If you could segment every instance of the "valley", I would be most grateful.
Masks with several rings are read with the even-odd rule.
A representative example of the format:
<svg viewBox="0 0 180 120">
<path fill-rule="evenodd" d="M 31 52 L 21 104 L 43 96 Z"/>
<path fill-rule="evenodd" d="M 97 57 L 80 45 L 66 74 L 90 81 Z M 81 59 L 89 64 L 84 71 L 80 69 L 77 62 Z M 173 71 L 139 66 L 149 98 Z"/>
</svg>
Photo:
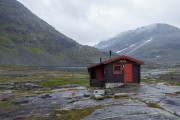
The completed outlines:
<svg viewBox="0 0 180 120">
<path fill-rule="evenodd" d="M 179 77 L 180 71 L 180 67 L 164 68 L 158 68 L 142 67 L 142 81 L 140 85 L 134 85 L 126 86 L 121 88 L 109 89 L 105 89 L 107 94 L 105 100 L 94 100 L 91 96 L 87 97 L 83 96 L 85 92 L 92 94 L 93 90 L 103 88 L 93 88 L 89 87 L 89 79 L 88 74 L 86 69 L 77 70 L 73 69 L 63 70 L 57 70 L 47 69 L 35 67 L 16 67 L 4 66 L 0 68 L 0 91 L 0 119 L 23 119 L 27 120 L 46 119 L 62 119 L 60 120 L 72 119 L 76 120 L 83 119 L 87 120 L 92 119 L 132 119 L 136 120 L 148 118 L 155 119 L 171 119 L 178 120 L 180 116 L 179 109 L 179 105 L 180 81 Z M 120 95 L 118 97 L 114 97 L 115 93 Z"/>
<path fill-rule="evenodd" d="M 146 119 L 161 120 L 180 120 L 180 46 L 180 28 L 164 23 L 156 23 L 120 33 L 116 36 L 100 42 L 94 46 L 83 45 L 70 38 L 57 30 L 52 26 L 32 12 L 17 0 L 0 0 L 0 89 L 0 120 L 81 120 L 96 120 L 100 119 L 105 120 L 142 120 Z M 141 73 L 137 71 L 134 78 L 141 75 L 141 84 L 126 84 L 118 88 L 108 89 L 97 87 L 90 87 L 89 75 L 87 66 L 120 56 L 121 55 L 126 55 L 142 61 L 146 64 L 141 69 Z M 113 74 L 121 74 L 125 67 L 118 59 L 117 64 L 112 67 L 117 69 Z M 96 90 L 103 91 L 102 97 L 97 99 L 94 94 Z M 87 26 L 82 20 L 78 18 L 78 23 L 83 22 L 83 32 L 78 34 L 80 37 L 82 35 Z M 97 70 L 100 75 L 98 79 L 102 78 L 105 72 L 98 68 Z M 92 26 L 97 23 L 90 21 L 94 24 L 89 28 L 94 33 Z M 68 29 L 75 27 L 68 23 Z M 120 61 L 129 64 L 124 58 Z M 64 12 L 63 16 L 58 16 L 60 19 L 66 16 Z M 133 65 L 137 65 L 135 61 L 130 61 Z M 127 71 L 133 72 L 132 66 Z M 121 77 L 124 78 L 126 70 Z M 83 37 L 83 43 L 87 40 Z M 98 38 L 97 32 L 94 36 Z M 101 19 L 97 26 L 101 24 Z M 102 11 L 104 17 L 104 10 L 99 10 Z M 95 17 L 99 17 L 97 13 Z M 105 32 L 113 32 L 108 30 Z M 103 27 L 101 28 L 106 28 L 109 26 Z M 67 8 L 63 6 L 61 8 Z M 113 63 L 114 61 L 109 60 Z"/>
</svg>

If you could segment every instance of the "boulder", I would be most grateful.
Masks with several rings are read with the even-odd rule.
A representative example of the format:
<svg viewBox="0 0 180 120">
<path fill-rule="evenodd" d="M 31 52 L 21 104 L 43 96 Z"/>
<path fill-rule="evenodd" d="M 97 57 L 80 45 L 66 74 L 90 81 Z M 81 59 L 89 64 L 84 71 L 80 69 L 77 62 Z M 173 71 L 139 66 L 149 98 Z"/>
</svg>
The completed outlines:
<svg viewBox="0 0 180 120">
<path fill-rule="evenodd" d="M 60 85 L 59 88 L 67 88 L 78 87 L 80 85 L 74 84 L 66 84 L 64 85 Z"/>
<path fill-rule="evenodd" d="M 72 100 L 68 101 L 68 103 L 74 103 L 75 101 L 76 100 Z"/>
<path fill-rule="evenodd" d="M 90 93 L 88 92 L 84 92 L 84 97 L 89 97 L 90 95 Z"/>
<path fill-rule="evenodd" d="M 24 86 L 27 87 L 38 87 L 38 85 L 33 83 L 25 83 Z"/>
<path fill-rule="evenodd" d="M 41 95 L 42 100 L 43 99 L 49 98 L 53 97 L 49 94 L 45 94 Z"/>
<path fill-rule="evenodd" d="M 93 95 L 98 95 L 96 94 L 101 95 L 105 95 L 105 90 L 94 90 Z"/>
<path fill-rule="evenodd" d="M 99 94 L 95 94 L 94 97 L 95 100 L 103 100 L 105 97 L 104 96 Z"/>
<path fill-rule="evenodd" d="M 93 95 L 94 99 L 97 100 L 101 100 L 105 98 L 105 90 L 94 90 Z"/>
<path fill-rule="evenodd" d="M 14 88 L 12 84 L 0 84 L 0 89 L 13 89 Z"/>
</svg>

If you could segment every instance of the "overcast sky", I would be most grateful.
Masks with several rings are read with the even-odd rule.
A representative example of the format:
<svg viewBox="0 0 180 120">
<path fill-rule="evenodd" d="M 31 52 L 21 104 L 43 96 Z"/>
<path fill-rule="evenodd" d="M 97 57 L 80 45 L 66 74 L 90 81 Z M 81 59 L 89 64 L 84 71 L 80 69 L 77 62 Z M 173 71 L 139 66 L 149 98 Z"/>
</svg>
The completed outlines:
<svg viewBox="0 0 180 120">
<path fill-rule="evenodd" d="M 180 0 L 18 0 L 28 8 L 35 14 L 57 29 L 60 32 L 71 38 L 84 45 L 94 45 L 103 40 L 113 37 L 122 32 L 128 30 L 135 29 L 135 28 L 155 23 L 165 23 L 180 27 Z"/>
</svg>

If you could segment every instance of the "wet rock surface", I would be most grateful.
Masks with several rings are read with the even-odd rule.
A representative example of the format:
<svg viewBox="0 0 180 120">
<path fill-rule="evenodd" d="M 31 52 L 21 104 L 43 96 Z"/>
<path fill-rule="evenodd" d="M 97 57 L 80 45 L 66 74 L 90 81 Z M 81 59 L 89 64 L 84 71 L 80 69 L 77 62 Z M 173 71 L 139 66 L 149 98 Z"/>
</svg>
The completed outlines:
<svg viewBox="0 0 180 120">
<path fill-rule="evenodd" d="M 24 98 L 19 98 L 12 100 L 12 103 L 16 105 L 25 104 L 29 102 L 28 99 Z"/>
<path fill-rule="evenodd" d="M 130 93 L 116 93 L 115 92 L 114 97 L 123 97 L 132 96 L 134 94 Z"/>
<path fill-rule="evenodd" d="M 84 120 L 122 120 L 120 119 L 127 120 L 143 120 L 147 119 L 160 120 L 176 120 L 180 119 L 176 116 L 165 111 L 163 111 L 159 109 L 155 108 L 151 108 L 142 106 L 109 106 L 101 109 L 99 109 L 94 112 L 90 115 L 84 118 Z"/>
<path fill-rule="evenodd" d="M 180 94 L 176 95 L 172 95 L 174 96 L 170 95 L 166 95 L 166 98 L 159 103 L 160 105 L 161 106 L 166 110 L 170 112 L 175 114 L 176 115 L 180 117 Z"/>
<path fill-rule="evenodd" d="M 25 83 L 25 85 L 24 83 L 25 87 L 38 87 L 38 85 L 33 83 Z"/>
<path fill-rule="evenodd" d="M 58 109 L 62 110 L 66 110 L 74 108 L 83 108 L 95 106 L 101 106 L 102 108 L 95 111 L 83 119 L 88 120 L 94 119 L 117 120 L 121 119 L 134 120 L 142 120 L 146 119 L 159 120 L 159 119 L 164 120 L 176 120 L 180 119 L 180 112 L 179 114 L 180 109 L 179 104 L 180 106 L 180 100 L 179 102 L 180 97 L 179 93 L 180 91 L 180 87 L 174 86 L 169 86 L 162 83 L 156 84 L 142 84 L 136 87 L 128 88 L 118 88 L 117 91 L 118 93 L 114 94 L 115 90 L 111 91 L 112 90 L 107 90 L 105 97 L 105 99 L 101 100 L 97 100 L 91 99 L 91 94 L 94 92 L 89 90 L 89 88 L 82 86 L 76 86 L 72 87 L 67 86 L 54 89 L 51 89 L 49 93 L 48 91 L 44 93 L 26 97 L 8 98 L 7 101 L 9 101 L 15 105 L 16 109 L 12 110 L 8 112 L 0 112 L 0 119 L 7 119 L 12 118 L 17 119 L 24 118 L 31 115 L 46 115 L 50 117 L 52 111 Z M 1 91 L 1 94 L 12 95 L 14 91 Z M 109 98 L 108 95 L 112 95 L 113 97 Z M 152 105 L 148 103 L 153 103 L 153 107 Z M 119 96 L 115 98 L 114 96 Z M 105 91 L 102 92 L 105 93 Z M 87 96 L 84 95 L 87 94 Z"/>
<path fill-rule="evenodd" d="M 0 89 L 6 89 L 19 90 L 24 89 L 35 88 L 39 87 L 37 84 L 28 82 L 16 82 L 12 83 L 0 84 Z M 40 81 L 35 81 L 38 82 Z"/>
<path fill-rule="evenodd" d="M 117 93 L 117 94 L 120 98 L 117 99 L 113 98 L 107 98 L 101 101 L 93 100 L 94 99 L 75 101 L 74 103 L 66 105 L 62 108 L 60 109 L 68 109 L 85 107 L 92 106 L 99 106 L 97 105 L 103 106 L 103 108 L 99 110 L 97 110 L 90 115 L 83 119 L 92 120 L 100 119 L 113 120 L 125 119 L 138 120 L 142 120 L 146 119 L 159 120 L 159 119 L 164 120 L 179 120 L 180 118 L 179 113 L 180 109 L 179 104 L 179 93 L 178 95 L 174 95 L 170 97 L 169 96 L 170 93 L 176 93 L 180 91 L 180 87 L 174 86 L 169 86 L 162 84 L 146 85 L 148 84 L 141 84 L 141 85 L 132 91 L 128 91 L 128 93 Z"/>
<path fill-rule="evenodd" d="M 6 101 L 11 97 L 9 95 L 5 94 L 0 94 L 0 101 Z"/>
</svg>

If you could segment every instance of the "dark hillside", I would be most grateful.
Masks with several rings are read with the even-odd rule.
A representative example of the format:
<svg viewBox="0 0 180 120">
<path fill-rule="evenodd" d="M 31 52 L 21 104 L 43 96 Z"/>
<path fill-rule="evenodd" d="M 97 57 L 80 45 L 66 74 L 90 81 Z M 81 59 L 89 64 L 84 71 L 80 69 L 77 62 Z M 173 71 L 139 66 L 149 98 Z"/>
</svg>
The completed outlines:
<svg viewBox="0 0 180 120">
<path fill-rule="evenodd" d="M 4 64 L 27 65 L 41 65 L 46 66 L 50 65 L 71 66 L 83 66 L 95 62 L 99 61 L 99 56 L 105 59 L 107 54 L 102 52 L 97 49 L 88 46 L 84 46 L 71 39 L 54 29 L 54 28 L 38 17 L 16 0 L 0 0 L 0 64 Z"/>
</svg>

